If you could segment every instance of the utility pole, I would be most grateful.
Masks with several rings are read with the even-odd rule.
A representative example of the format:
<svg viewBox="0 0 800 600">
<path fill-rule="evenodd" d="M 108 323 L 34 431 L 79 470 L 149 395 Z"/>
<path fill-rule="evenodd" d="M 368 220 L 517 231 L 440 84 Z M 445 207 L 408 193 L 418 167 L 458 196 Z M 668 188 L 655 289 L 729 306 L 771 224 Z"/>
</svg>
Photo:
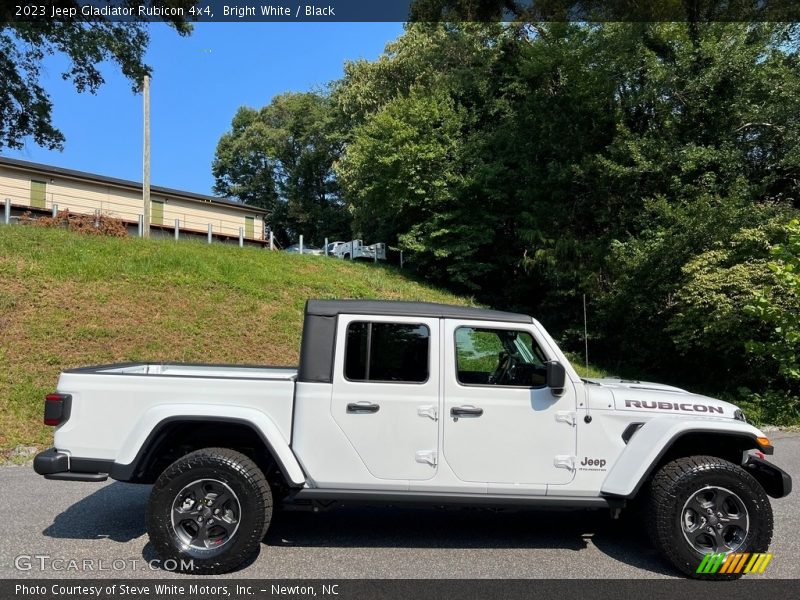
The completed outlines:
<svg viewBox="0 0 800 600">
<path fill-rule="evenodd" d="M 143 194 L 144 214 L 142 232 L 142 236 L 146 238 L 150 236 L 151 207 L 150 192 L 150 86 L 149 75 L 145 75 L 143 81 L 143 109 L 144 113 L 143 118 L 144 128 L 143 159 Z"/>
</svg>

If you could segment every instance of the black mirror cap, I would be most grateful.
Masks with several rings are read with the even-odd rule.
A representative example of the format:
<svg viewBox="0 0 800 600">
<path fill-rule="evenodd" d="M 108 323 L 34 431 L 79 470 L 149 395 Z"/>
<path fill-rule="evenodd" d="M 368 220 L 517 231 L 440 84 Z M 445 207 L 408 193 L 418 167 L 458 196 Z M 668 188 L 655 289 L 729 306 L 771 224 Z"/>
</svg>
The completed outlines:
<svg viewBox="0 0 800 600">
<path fill-rule="evenodd" d="M 566 373 L 564 366 L 558 361 L 553 360 L 545 362 L 546 368 L 546 383 L 554 395 L 559 396 L 563 394 L 565 389 Z"/>
</svg>

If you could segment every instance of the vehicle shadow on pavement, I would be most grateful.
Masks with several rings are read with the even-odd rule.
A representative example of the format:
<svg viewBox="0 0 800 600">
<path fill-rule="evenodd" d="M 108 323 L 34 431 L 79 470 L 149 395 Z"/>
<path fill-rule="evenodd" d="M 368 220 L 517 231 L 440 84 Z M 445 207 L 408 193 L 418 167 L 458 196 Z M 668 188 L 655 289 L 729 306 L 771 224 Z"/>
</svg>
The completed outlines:
<svg viewBox="0 0 800 600">
<path fill-rule="evenodd" d="M 43 535 L 53 538 L 76 539 L 109 539 L 119 542 L 128 542 L 143 535 L 146 531 L 145 524 L 145 509 L 151 486 L 115 482 L 101 488 L 77 502 L 55 517 L 54 522 L 43 530 Z"/>
<path fill-rule="evenodd" d="M 391 508 L 349 507 L 318 513 L 284 511 L 275 519 L 264 540 L 267 545 L 303 547 L 336 547 L 465 548 L 521 548 L 583 550 L 590 543 L 603 553 L 620 562 L 658 574 L 674 576 L 680 575 L 661 559 L 656 550 L 650 546 L 640 524 L 630 520 L 612 520 L 605 511 L 501 511 L 457 509 Z"/>
</svg>

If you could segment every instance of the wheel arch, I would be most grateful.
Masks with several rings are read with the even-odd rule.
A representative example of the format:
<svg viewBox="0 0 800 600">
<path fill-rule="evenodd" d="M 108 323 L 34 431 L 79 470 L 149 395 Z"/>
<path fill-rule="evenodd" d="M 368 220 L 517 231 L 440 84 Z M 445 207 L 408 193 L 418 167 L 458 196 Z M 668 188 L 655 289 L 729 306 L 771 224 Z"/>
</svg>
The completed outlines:
<svg viewBox="0 0 800 600">
<path fill-rule="evenodd" d="M 728 423 L 711 421 L 682 423 L 676 419 L 654 419 L 643 426 L 634 434 L 604 480 L 601 491 L 604 495 L 619 496 L 630 499 L 634 498 L 646 483 L 661 466 L 677 458 L 695 455 L 709 455 L 727 460 L 741 466 L 743 453 L 750 449 L 763 449 L 756 440 L 764 434 L 751 425 L 742 422 Z"/>
<path fill-rule="evenodd" d="M 160 417 L 151 426 L 135 428 L 146 432 L 146 436 L 138 435 L 141 442 L 127 441 L 123 447 L 136 448 L 136 454 L 127 461 L 118 457 L 111 468 L 110 475 L 115 480 L 145 483 L 152 482 L 163 467 L 184 455 L 203 447 L 226 447 L 237 450 L 247 455 L 266 471 L 272 466 L 276 467 L 285 484 L 290 487 L 302 487 L 306 477 L 290 448 L 272 422 L 260 413 L 267 421 L 266 425 L 253 418 L 242 415 L 203 414 L 183 413 Z M 131 437 L 138 436 L 135 430 Z"/>
</svg>

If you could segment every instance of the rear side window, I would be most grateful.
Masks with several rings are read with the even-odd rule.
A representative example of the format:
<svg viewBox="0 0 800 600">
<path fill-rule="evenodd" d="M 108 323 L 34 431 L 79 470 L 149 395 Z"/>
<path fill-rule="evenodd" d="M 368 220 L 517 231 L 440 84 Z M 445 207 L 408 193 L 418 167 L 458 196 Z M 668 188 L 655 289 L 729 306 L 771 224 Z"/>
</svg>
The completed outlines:
<svg viewBox="0 0 800 600">
<path fill-rule="evenodd" d="M 359 381 L 422 383 L 427 381 L 429 373 L 429 352 L 430 332 L 427 326 L 420 324 L 365 322 L 353 322 L 348 325 L 346 337 L 345 360 L 345 376 L 348 380 Z"/>
</svg>

